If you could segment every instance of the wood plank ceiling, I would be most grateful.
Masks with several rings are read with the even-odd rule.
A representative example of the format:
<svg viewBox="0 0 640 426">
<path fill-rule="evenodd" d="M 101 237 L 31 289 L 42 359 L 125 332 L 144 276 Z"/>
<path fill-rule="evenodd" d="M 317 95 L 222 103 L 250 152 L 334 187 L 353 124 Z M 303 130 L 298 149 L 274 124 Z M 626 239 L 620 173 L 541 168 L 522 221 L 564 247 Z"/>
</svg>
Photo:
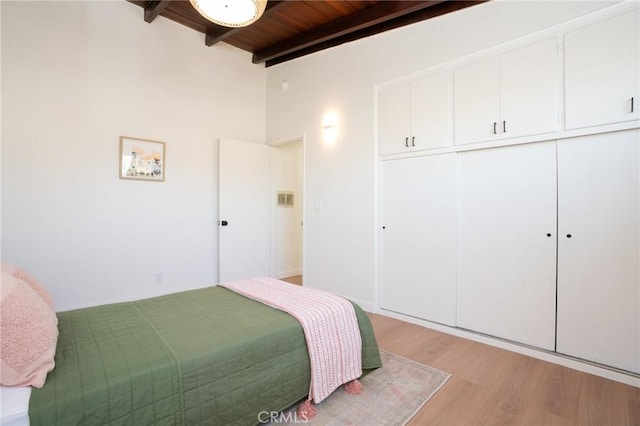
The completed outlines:
<svg viewBox="0 0 640 426">
<path fill-rule="evenodd" d="M 157 16 L 162 16 L 204 34 L 204 41 L 208 47 L 220 42 L 224 42 L 253 54 L 253 63 L 265 63 L 267 67 L 348 42 L 478 4 L 488 0 L 473 1 L 451 0 L 447 1 L 393 0 L 269 0 L 263 16 L 254 24 L 241 28 L 229 28 L 217 25 L 205 19 L 193 8 L 188 0 L 127 0 L 143 8 L 145 22 L 152 23 Z"/>
</svg>

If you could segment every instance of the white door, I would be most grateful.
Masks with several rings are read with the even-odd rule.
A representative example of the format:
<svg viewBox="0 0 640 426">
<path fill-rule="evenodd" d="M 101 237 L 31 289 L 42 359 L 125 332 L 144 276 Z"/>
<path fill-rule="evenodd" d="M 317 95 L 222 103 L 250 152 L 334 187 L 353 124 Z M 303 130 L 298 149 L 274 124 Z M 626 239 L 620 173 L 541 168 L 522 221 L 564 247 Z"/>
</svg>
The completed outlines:
<svg viewBox="0 0 640 426">
<path fill-rule="evenodd" d="M 639 151 L 640 131 L 633 130 L 561 140 L 558 147 L 559 242 L 558 251 L 558 352 L 640 373 L 640 182 Z"/>
<path fill-rule="evenodd" d="M 449 325 L 455 325 L 456 295 L 456 262 L 457 230 L 456 195 L 456 154 L 445 154 L 382 162 L 383 181 L 382 194 L 382 219 L 381 308 Z"/>
<path fill-rule="evenodd" d="M 555 342 L 556 272 L 556 172 L 555 141 L 459 153 L 459 194 L 460 202 L 457 325 L 461 327 L 554 351 Z"/>
<path fill-rule="evenodd" d="M 640 13 L 636 10 L 565 34 L 565 79 L 566 101 L 566 128 L 571 129 L 638 119 L 640 115 L 640 31 Z"/>
<path fill-rule="evenodd" d="M 219 146 L 219 248 L 219 283 L 245 278 L 270 275 L 270 205 L 269 201 L 270 187 L 270 146 L 235 140 L 221 139 Z"/>
</svg>

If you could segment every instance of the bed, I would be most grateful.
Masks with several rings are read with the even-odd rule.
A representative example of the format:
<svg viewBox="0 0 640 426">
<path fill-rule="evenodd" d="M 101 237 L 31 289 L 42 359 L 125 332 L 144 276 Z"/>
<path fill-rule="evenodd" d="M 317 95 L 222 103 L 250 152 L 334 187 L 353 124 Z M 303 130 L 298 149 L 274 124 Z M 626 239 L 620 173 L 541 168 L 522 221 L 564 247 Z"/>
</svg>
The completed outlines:
<svg viewBox="0 0 640 426">
<path fill-rule="evenodd" d="M 309 391 L 310 375 L 309 357 L 301 325 L 291 315 L 217 286 L 132 302 L 107 305 L 57 313 L 59 334 L 55 359 L 56 365 L 42 388 L 33 388 L 30 395 L 5 392 L 26 388 L 2 389 L 4 418 L 5 398 L 13 398 L 12 424 L 45 425 L 97 424 L 170 425 L 188 424 L 241 425 L 257 424 L 259 412 L 280 411 L 305 398 Z M 367 371 L 381 366 L 378 348 L 369 319 L 362 309 L 354 304 L 362 342 L 362 368 Z M 24 412 L 28 398 L 28 416 Z"/>
</svg>

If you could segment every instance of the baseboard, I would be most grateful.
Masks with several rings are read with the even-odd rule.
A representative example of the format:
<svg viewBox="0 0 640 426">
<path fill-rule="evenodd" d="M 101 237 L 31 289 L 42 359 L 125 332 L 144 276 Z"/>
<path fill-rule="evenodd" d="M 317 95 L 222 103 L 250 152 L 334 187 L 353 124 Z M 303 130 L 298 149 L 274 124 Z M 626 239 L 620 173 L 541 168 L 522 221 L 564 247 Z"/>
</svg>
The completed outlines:
<svg viewBox="0 0 640 426">
<path fill-rule="evenodd" d="M 427 328 L 455 336 L 511 351 L 576 370 L 640 388 L 640 376 L 630 372 L 629 373 L 594 364 L 589 362 L 564 355 L 527 346 L 462 329 L 432 322 L 401 314 L 383 309 L 365 309 L 365 310 Z"/>
</svg>

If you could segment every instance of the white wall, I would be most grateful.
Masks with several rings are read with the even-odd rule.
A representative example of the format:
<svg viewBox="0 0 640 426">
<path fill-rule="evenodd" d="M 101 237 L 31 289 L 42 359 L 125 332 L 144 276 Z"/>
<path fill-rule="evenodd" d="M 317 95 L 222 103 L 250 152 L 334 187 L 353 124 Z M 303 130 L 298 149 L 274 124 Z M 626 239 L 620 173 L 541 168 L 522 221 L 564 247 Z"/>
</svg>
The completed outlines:
<svg viewBox="0 0 640 426">
<path fill-rule="evenodd" d="M 278 191 L 294 192 L 294 207 L 275 207 L 275 229 L 274 233 L 276 274 L 277 279 L 302 274 L 302 209 L 303 195 L 302 191 L 303 171 L 303 143 L 300 141 L 279 146 L 273 149 L 272 162 L 272 197 L 276 197 Z"/>
<path fill-rule="evenodd" d="M 150 25 L 143 21 L 143 9 L 124 1 L 98 2 L 2 2 L 2 260 L 21 265 L 48 286 L 60 310 L 205 286 L 214 283 L 217 276 L 217 137 L 226 136 L 263 142 L 265 127 L 265 68 L 251 64 L 250 54 L 223 44 L 205 48 L 203 35 L 160 17 Z M 120 135 L 166 141 L 166 179 L 165 183 L 118 180 L 118 144 Z M 162 274 L 162 283 L 156 283 L 156 274 Z"/>
<path fill-rule="evenodd" d="M 597 2 L 558 2 L 494 1 L 354 42 L 278 65 L 267 69 L 267 141 L 281 140 L 306 134 L 305 157 L 305 285 L 338 293 L 362 303 L 375 305 L 376 255 L 376 151 L 374 135 L 374 89 L 376 84 L 462 57 L 554 25 L 603 7 L 611 3 Z M 338 140 L 332 144 L 323 143 L 321 136 L 323 114 L 334 110 L 338 115 Z M 288 80 L 288 89 L 284 92 L 279 85 L 282 80 Z"/>
</svg>

